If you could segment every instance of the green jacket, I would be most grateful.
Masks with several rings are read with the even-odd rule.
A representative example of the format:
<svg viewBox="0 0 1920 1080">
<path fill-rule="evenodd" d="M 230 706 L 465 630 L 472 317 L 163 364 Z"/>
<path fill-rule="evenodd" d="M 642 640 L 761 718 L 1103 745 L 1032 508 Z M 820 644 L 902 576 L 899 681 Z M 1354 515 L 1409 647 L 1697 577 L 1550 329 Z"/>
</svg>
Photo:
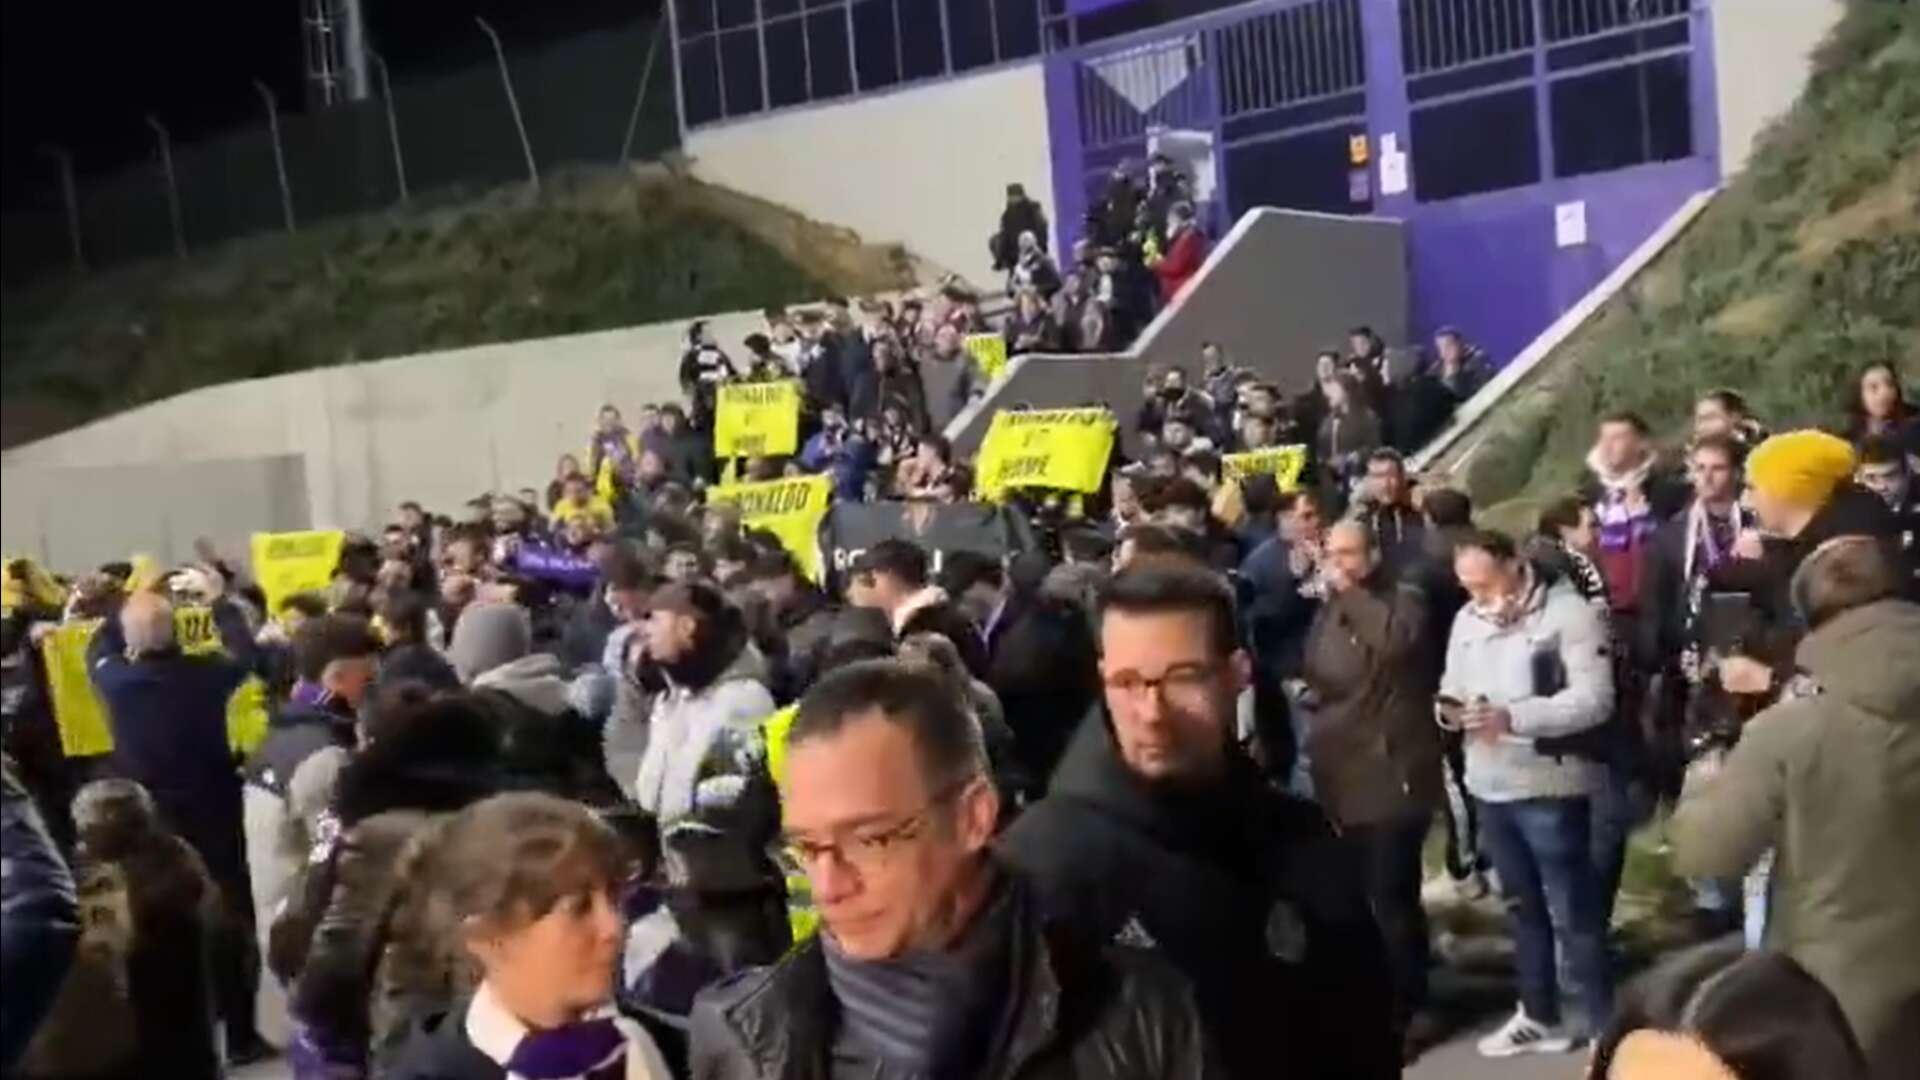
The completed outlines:
<svg viewBox="0 0 1920 1080">
<path fill-rule="evenodd" d="M 1691 877 L 1726 877 L 1745 872 L 1770 847 L 1775 849 L 1766 944 L 1798 961 L 1833 991 L 1870 1055 L 1897 1032 L 1899 1010 L 1920 1007 L 1920 754 L 1920 605 L 1891 599 L 1845 612 L 1817 629 L 1798 645 L 1797 664 L 1819 682 L 1821 694 L 1776 705 L 1753 719 L 1718 774 L 1687 786 L 1669 826 L 1676 873 Z"/>
</svg>

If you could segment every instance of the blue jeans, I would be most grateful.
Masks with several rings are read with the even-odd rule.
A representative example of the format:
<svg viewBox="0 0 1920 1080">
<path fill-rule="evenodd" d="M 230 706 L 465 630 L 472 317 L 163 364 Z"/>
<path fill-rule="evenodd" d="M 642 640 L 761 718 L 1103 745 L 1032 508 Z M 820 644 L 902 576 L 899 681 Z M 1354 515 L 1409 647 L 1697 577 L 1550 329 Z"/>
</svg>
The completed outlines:
<svg viewBox="0 0 1920 1080">
<path fill-rule="evenodd" d="M 1592 858 L 1591 805 L 1587 798 L 1539 798 L 1480 803 L 1482 842 L 1500 878 L 1515 942 L 1518 994 L 1529 1018 L 1552 1025 L 1560 1022 L 1554 943 L 1555 925 L 1562 927 L 1562 946 L 1584 1001 L 1589 1027 L 1596 1032 L 1607 1022 L 1612 1010 L 1612 981 L 1606 949 L 1605 895 Z"/>
</svg>

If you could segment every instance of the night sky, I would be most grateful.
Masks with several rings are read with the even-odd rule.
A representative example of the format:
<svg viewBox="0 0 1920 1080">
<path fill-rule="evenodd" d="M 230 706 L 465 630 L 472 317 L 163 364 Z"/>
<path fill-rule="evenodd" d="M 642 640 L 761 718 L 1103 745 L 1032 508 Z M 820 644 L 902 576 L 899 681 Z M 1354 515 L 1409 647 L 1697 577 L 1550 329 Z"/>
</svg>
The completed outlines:
<svg viewBox="0 0 1920 1080">
<path fill-rule="evenodd" d="M 263 107 L 251 83 L 258 78 L 272 86 L 285 112 L 307 108 L 300 28 L 304 0 L 178 0 L 163 2 L 14 0 L 0 6 L 0 48 L 4 48 L 4 126 L 0 130 L 6 199 L 11 204 L 24 187 L 50 183 L 54 167 L 35 147 L 54 143 L 71 151 L 82 176 L 153 154 L 153 139 L 142 118 L 151 111 L 168 126 L 177 142 L 262 121 Z M 509 49 L 658 12 L 660 0 L 362 0 L 371 42 L 388 59 L 396 80 L 490 60 L 490 48 L 471 18 L 481 13 L 499 30 Z"/>
</svg>

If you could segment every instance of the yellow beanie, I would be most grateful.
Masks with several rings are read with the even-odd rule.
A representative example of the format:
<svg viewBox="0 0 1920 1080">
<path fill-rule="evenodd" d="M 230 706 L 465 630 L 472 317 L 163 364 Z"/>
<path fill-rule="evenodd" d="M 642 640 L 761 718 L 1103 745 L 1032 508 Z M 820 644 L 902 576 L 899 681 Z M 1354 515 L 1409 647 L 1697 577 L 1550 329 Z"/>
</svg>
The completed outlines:
<svg viewBox="0 0 1920 1080">
<path fill-rule="evenodd" d="M 1816 508 L 1825 504 L 1835 488 L 1853 476 L 1856 459 L 1853 447 L 1843 439 L 1818 430 L 1800 430 L 1770 437 L 1753 450 L 1746 461 L 1746 475 L 1751 486 L 1769 496 L 1793 505 Z"/>
</svg>

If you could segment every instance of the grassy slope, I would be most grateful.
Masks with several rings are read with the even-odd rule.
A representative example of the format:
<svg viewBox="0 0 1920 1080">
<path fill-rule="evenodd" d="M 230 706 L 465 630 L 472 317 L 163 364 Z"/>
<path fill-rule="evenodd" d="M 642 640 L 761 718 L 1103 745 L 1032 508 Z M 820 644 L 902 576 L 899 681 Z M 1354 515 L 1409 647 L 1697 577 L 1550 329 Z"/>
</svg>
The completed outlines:
<svg viewBox="0 0 1920 1080">
<path fill-rule="evenodd" d="M 10 445 L 130 406 L 202 385 L 332 364 L 481 343 L 584 331 L 898 287 L 911 274 L 899 250 L 863 248 L 851 235 L 724 191 L 664 175 L 605 171 L 550 178 L 539 199 L 515 186 L 474 199 L 325 223 L 292 235 L 252 237 L 179 263 L 153 262 L 5 296 L 3 442 Z"/>
<path fill-rule="evenodd" d="M 1801 102 L 1765 136 L 1750 165 L 1668 251 L 1588 323 L 1518 391 L 1490 426 L 1491 435 L 1467 464 L 1466 484 L 1496 523 L 1515 527 L 1577 480 L 1598 413 L 1627 407 L 1643 413 L 1671 443 L 1683 439 L 1693 397 L 1715 386 L 1740 389 L 1775 430 L 1835 422 L 1855 371 L 1870 359 L 1894 360 L 1912 377 L 1920 363 L 1920 8 L 1861 3 L 1845 17 L 1817 57 L 1816 71 Z"/>
</svg>

